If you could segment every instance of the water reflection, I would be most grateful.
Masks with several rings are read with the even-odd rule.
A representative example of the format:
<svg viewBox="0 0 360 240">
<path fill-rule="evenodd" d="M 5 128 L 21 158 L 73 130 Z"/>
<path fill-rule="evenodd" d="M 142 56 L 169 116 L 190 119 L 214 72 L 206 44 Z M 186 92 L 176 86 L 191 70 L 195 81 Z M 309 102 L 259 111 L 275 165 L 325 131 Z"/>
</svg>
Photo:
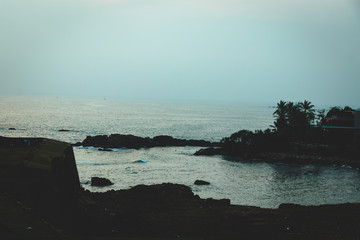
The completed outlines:
<svg viewBox="0 0 360 240">
<path fill-rule="evenodd" d="M 349 202 L 360 202 L 360 196 L 359 188 L 360 184 L 360 176 L 359 172 L 348 167 L 344 167 L 314 164 L 308 165 L 276 163 L 267 163 L 255 160 L 246 160 L 235 157 L 223 157 L 227 161 L 232 160 L 231 164 L 234 169 L 232 174 L 240 174 L 241 176 L 237 181 L 251 183 L 253 190 L 245 193 L 252 196 L 252 199 L 243 196 L 239 196 L 245 201 L 253 203 L 249 205 L 260 205 L 266 207 L 276 207 L 282 203 L 292 203 L 308 205 L 329 204 Z"/>
</svg>

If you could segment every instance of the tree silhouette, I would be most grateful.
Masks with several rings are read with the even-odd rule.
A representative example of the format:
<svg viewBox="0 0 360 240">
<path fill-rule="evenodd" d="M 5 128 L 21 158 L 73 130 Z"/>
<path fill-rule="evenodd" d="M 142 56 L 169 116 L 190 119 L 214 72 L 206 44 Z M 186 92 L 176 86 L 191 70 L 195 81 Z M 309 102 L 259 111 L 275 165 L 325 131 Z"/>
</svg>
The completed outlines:
<svg viewBox="0 0 360 240">
<path fill-rule="evenodd" d="M 275 119 L 273 127 L 278 131 L 282 132 L 283 131 L 290 131 L 291 129 L 295 129 L 300 130 L 307 127 L 310 127 L 315 118 L 315 113 L 314 106 L 311 102 L 306 100 L 302 102 L 297 103 L 291 102 L 286 102 L 282 100 L 277 104 L 277 108 L 273 114 Z"/>
<path fill-rule="evenodd" d="M 302 113 L 303 113 L 305 120 L 306 126 L 310 126 L 313 121 L 314 121 L 315 117 L 315 112 L 314 105 L 309 101 L 305 100 L 302 102 L 298 103 L 299 108 Z"/>
<path fill-rule="evenodd" d="M 325 114 L 325 109 L 320 109 L 322 110 L 317 110 L 316 116 L 317 122 L 317 126 L 322 126 L 324 124 L 326 115 Z"/>
<path fill-rule="evenodd" d="M 275 118 L 274 125 L 273 127 L 277 130 L 279 131 L 283 129 L 287 126 L 287 104 L 285 101 L 281 100 L 278 104 L 277 102 L 277 108 L 273 115 Z"/>
</svg>

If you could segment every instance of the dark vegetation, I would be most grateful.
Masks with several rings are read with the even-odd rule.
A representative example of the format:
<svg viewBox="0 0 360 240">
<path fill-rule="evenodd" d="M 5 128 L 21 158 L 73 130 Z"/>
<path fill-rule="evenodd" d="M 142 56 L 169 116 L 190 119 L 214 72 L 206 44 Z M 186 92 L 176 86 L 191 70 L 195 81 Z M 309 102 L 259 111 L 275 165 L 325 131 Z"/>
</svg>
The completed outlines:
<svg viewBox="0 0 360 240">
<path fill-rule="evenodd" d="M 263 209 L 256 207 L 231 205 L 229 200 L 202 199 L 191 191 L 187 186 L 167 183 L 149 186 L 139 185 L 128 190 L 110 191 L 103 193 L 93 193 L 82 189 L 80 185 L 72 147 L 68 144 L 46 139 L 38 139 L 4 138 L 0 137 L 0 239 L 157 239 L 317 239 L 358 239 L 360 235 L 360 204 L 348 204 L 328 205 L 308 207 L 290 204 L 281 204 L 278 209 Z"/>
<path fill-rule="evenodd" d="M 241 156 L 247 158 L 264 158 L 278 160 L 297 158 L 301 161 L 304 160 L 307 164 L 309 160 L 322 159 L 323 157 L 332 158 L 329 162 L 337 161 L 333 158 L 345 158 L 349 160 L 357 160 L 359 157 L 360 141 L 355 139 L 353 130 L 345 127 L 354 127 L 354 110 L 348 107 L 343 108 L 333 107 L 325 114 L 325 110 L 316 111 L 311 103 L 305 100 L 304 102 L 295 103 L 291 102 L 280 101 L 277 105 L 276 109 L 273 114 L 275 119 L 271 129 L 251 131 L 247 130 L 241 130 L 221 140 L 222 147 L 218 148 L 214 148 L 202 149 L 195 154 L 200 155 L 222 155 Z M 346 128 L 334 129 L 326 128 L 330 126 L 344 127 Z M 353 165 L 359 166 L 359 163 L 352 161 Z"/>
</svg>

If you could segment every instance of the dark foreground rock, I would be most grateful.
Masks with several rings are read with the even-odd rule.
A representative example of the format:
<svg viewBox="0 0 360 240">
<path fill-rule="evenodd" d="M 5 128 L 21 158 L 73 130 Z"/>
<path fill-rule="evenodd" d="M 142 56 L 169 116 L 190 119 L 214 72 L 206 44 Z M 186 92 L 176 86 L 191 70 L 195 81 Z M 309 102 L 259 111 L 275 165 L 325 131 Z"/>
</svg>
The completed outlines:
<svg viewBox="0 0 360 240">
<path fill-rule="evenodd" d="M 108 136 L 106 135 L 88 136 L 84 141 L 74 144 L 76 145 L 99 147 L 104 149 L 113 148 L 130 148 L 134 149 L 145 148 L 157 147 L 176 146 L 200 146 L 205 147 L 217 145 L 219 143 L 214 143 L 202 140 L 191 140 L 177 139 L 170 136 L 157 136 L 153 138 L 145 138 L 132 135 L 116 134 L 112 134 Z"/>
<path fill-rule="evenodd" d="M 109 179 L 97 177 L 92 177 L 91 180 L 91 186 L 100 186 L 100 187 L 113 185 L 113 184 Z"/>
<path fill-rule="evenodd" d="M 167 183 L 148 186 L 138 185 L 128 190 L 110 191 L 103 193 L 94 193 L 83 190 L 80 186 L 73 153 L 70 144 L 44 139 L 18 139 L 0 138 L 0 239 L 162 239 L 326 239 L 360 239 L 360 205 L 356 203 L 348 204 L 314 206 L 309 207 L 291 204 L 283 204 L 277 209 L 264 209 L 256 207 L 231 205 L 229 200 L 202 199 L 193 193 L 189 186 Z M 26 144 L 30 141 L 31 145 Z"/>
<path fill-rule="evenodd" d="M 63 143 L 47 139 L 35 138 L 0 138 L 0 229 L 6 229 L 10 236 L 16 238 L 30 238 L 59 236 L 57 229 L 63 229 L 71 227 L 78 219 L 76 217 L 78 209 L 76 203 L 81 189 L 76 165 L 72 148 L 70 144 Z M 51 222 L 50 225 L 45 222 Z"/>
</svg>

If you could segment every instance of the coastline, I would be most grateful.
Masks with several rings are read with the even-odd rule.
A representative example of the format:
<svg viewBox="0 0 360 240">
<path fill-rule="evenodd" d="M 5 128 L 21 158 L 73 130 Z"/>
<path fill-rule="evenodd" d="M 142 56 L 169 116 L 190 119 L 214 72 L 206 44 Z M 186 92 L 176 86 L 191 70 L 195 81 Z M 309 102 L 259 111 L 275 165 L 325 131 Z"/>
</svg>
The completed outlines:
<svg viewBox="0 0 360 240">
<path fill-rule="evenodd" d="M 0 174 L 1 180 L 0 236 L 19 239 L 81 239 L 90 237 L 94 239 L 108 239 L 131 238 L 146 239 L 150 238 L 233 239 L 240 236 L 244 239 L 262 239 L 266 237 L 281 239 L 345 239 L 359 236 L 358 227 L 360 223 L 360 203 L 355 203 L 313 206 L 303 206 L 291 204 L 281 204 L 277 209 L 270 209 L 248 206 L 232 205 L 228 199 L 202 199 L 193 193 L 188 186 L 170 183 L 151 185 L 139 185 L 127 190 L 110 191 L 103 193 L 95 193 L 83 190 L 79 183 L 73 151 L 69 144 L 47 139 L 1 138 L 1 169 Z"/>
<path fill-rule="evenodd" d="M 212 142 L 201 140 L 191 140 L 177 139 L 170 136 L 158 136 L 151 138 L 147 137 L 145 138 L 132 135 L 116 134 L 112 134 L 110 135 L 106 135 L 88 136 L 84 141 L 76 143 L 73 146 L 97 147 L 101 151 L 112 151 L 112 148 L 131 148 L 133 149 L 159 147 L 178 146 L 193 146 L 206 147 L 194 153 L 195 156 L 209 156 L 220 155 L 227 159 L 227 157 L 238 157 L 246 160 L 250 160 L 268 162 L 280 162 L 290 164 L 323 164 L 330 165 L 334 164 L 340 166 L 345 165 L 354 168 L 360 168 L 360 160 L 353 158 L 345 157 L 341 157 L 339 153 L 335 154 L 331 152 L 330 147 L 318 146 L 311 144 L 303 144 L 293 143 L 282 151 L 242 151 L 226 149 L 222 143 L 218 142 Z M 341 151 L 345 153 L 346 149 Z M 321 152 L 325 154 L 316 153 Z"/>
<path fill-rule="evenodd" d="M 194 154 L 198 156 L 204 155 L 205 156 L 210 156 L 221 155 L 225 159 L 232 161 L 239 161 L 243 160 L 252 161 L 258 161 L 274 163 L 297 164 L 314 164 L 329 165 L 348 166 L 356 169 L 360 169 L 360 161 L 352 158 L 347 158 L 336 156 L 326 156 L 322 155 L 301 153 L 281 152 L 246 152 L 234 154 L 229 153 L 225 151 L 221 148 L 214 148 L 210 147 L 210 148 L 201 149 Z"/>
</svg>

